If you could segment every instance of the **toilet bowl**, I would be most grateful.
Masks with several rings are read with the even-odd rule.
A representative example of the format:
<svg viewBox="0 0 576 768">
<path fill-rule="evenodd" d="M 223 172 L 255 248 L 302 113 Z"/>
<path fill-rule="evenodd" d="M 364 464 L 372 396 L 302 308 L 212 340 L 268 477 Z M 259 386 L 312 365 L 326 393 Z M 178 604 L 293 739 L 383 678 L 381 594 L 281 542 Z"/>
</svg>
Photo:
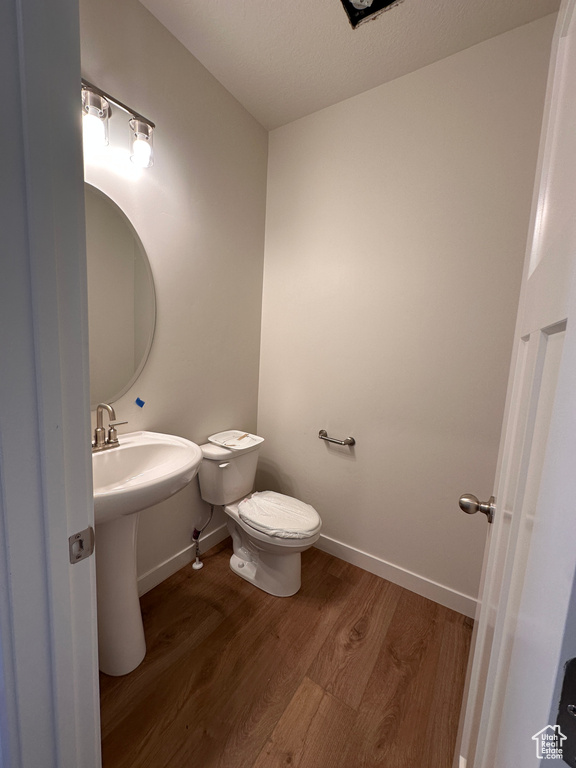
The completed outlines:
<svg viewBox="0 0 576 768">
<path fill-rule="evenodd" d="M 314 508 L 292 497 L 269 491 L 252 493 L 258 457 L 258 448 L 264 439 L 233 430 L 211 436 L 208 443 L 201 446 L 203 458 L 198 475 L 202 498 L 210 504 L 222 506 L 227 516 L 227 526 L 232 538 L 233 548 L 230 565 L 234 573 L 271 595 L 282 597 L 294 595 L 301 587 L 301 554 L 319 539 L 322 521 Z M 242 436 L 243 442 L 235 443 L 234 435 Z"/>
<path fill-rule="evenodd" d="M 230 561 L 231 569 L 240 576 L 272 595 L 281 597 L 290 596 L 299 591 L 301 584 L 301 553 L 314 544 L 320 536 L 321 521 L 314 509 L 317 521 L 310 530 L 302 531 L 298 537 L 279 536 L 256 528 L 240 516 L 240 511 L 243 501 L 225 505 L 224 510 L 228 516 L 227 525 L 233 541 L 233 554 Z M 292 501 L 291 497 L 274 494 L 276 498 L 280 497 Z M 248 499 L 253 499 L 262 494 L 256 494 Z"/>
</svg>

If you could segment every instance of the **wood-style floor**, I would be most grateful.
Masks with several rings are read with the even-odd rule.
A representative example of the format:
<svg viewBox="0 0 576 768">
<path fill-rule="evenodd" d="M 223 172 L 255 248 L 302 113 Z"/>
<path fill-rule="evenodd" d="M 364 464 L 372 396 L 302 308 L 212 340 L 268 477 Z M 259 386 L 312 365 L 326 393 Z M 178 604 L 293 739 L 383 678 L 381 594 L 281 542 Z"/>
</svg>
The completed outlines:
<svg viewBox="0 0 576 768">
<path fill-rule="evenodd" d="M 203 556 L 204 568 L 195 572 L 189 565 L 141 598 L 148 651 L 144 662 L 132 674 L 118 678 L 101 675 L 103 768 L 344 768 L 383 766 L 387 768 L 451 768 L 471 632 L 470 619 L 313 548 L 302 555 L 302 590 L 292 598 L 272 598 L 229 571 L 230 544 L 226 541 Z"/>
</svg>

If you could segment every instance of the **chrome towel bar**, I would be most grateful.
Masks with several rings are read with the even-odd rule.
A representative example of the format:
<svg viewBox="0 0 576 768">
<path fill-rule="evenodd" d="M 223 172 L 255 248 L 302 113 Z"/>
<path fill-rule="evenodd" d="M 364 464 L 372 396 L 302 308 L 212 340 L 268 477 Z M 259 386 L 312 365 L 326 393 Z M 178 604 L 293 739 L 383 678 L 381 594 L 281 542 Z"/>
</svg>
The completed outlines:
<svg viewBox="0 0 576 768">
<path fill-rule="evenodd" d="M 355 439 L 352 437 L 348 437 L 343 440 L 339 440 L 328 436 L 326 430 L 320 430 L 318 436 L 321 439 L 340 445 L 355 446 Z"/>
</svg>

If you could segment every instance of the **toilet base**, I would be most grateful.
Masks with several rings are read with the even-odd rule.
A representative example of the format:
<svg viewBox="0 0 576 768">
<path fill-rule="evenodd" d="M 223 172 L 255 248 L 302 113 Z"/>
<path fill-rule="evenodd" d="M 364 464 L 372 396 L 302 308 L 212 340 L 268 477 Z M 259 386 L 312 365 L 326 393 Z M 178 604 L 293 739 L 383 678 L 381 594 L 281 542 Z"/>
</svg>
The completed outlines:
<svg viewBox="0 0 576 768">
<path fill-rule="evenodd" d="M 230 559 L 230 567 L 233 572 L 260 589 L 276 597 L 288 597 L 297 593 L 301 585 L 301 559 L 300 552 L 276 555 L 260 551 L 254 554 L 252 559 L 246 560 L 233 553 Z"/>
</svg>

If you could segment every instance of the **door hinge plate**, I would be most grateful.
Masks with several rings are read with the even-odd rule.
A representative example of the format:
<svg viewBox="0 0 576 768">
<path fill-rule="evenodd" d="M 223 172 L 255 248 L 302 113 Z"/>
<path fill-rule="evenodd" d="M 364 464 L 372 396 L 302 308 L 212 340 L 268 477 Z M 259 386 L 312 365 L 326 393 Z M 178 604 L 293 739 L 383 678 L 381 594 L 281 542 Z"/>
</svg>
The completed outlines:
<svg viewBox="0 0 576 768">
<path fill-rule="evenodd" d="M 77 563 L 93 554 L 94 548 L 94 530 L 90 525 L 88 528 L 69 537 L 69 551 L 70 563 L 73 564 Z"/>
</svg>

